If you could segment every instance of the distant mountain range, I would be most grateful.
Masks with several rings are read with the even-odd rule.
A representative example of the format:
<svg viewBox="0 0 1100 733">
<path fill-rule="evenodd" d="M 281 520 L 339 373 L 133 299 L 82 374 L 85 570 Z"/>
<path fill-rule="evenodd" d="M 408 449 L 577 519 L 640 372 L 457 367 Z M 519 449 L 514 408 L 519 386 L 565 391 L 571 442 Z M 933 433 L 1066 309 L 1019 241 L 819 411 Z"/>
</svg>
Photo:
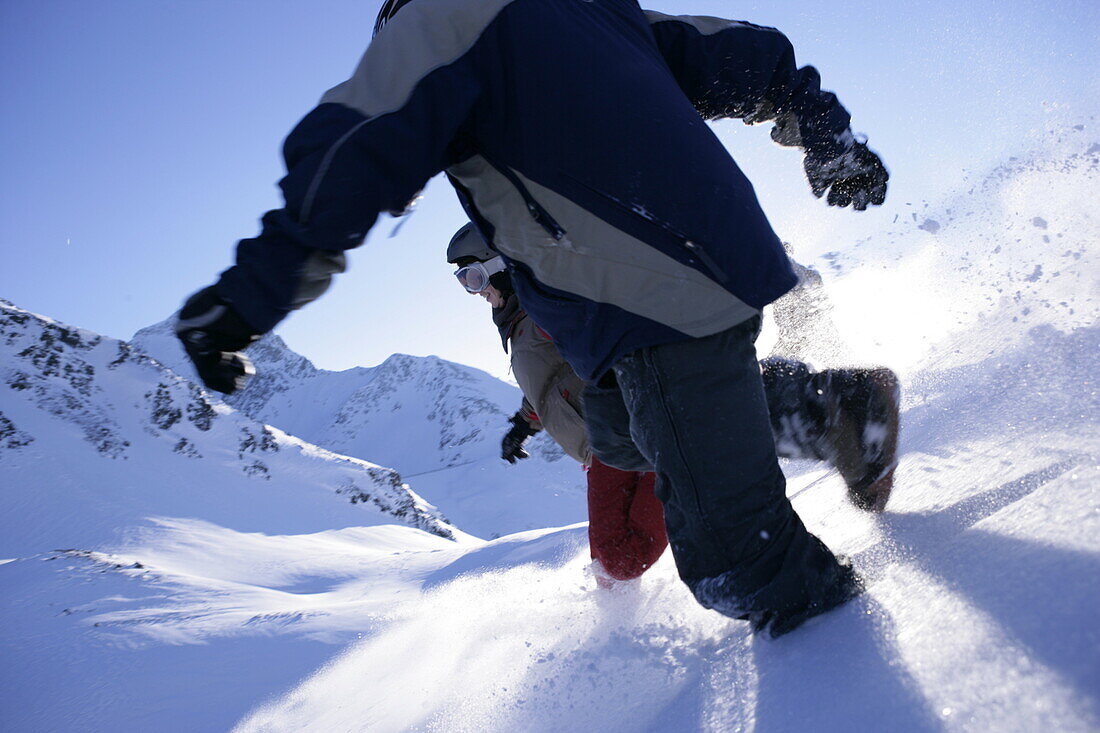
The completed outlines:
<svg viewBox="0 0 1100 733">
<path fill-rule="evenodd" d="M 482 371 L 433 357 L 415 357 L 396 353 L 377 367 L 334 372 L 316 368 L 309 360 L 291 350 L 276 334 L 269 334 L 247 350 L 257 372 L 243 390 L 224 399 L 227 404 L 255 419 L 276 426 L 314 444 L 344 454 L 358 456 L 390 466 L 405 474 L 414 474 L 446 468 L 496 451 L 510 415 L 520 406 L 520 391 Z M 192 369 L 167 320 L 136 332 L 131 344 L 181 375 L 192 375 Z M 552 443 L 543 447 L 542 454 L 552 461 L 563 455 Z"/>
<path fill-rule="evenodd" d="M 297 528 L 293 516 L 315 529 L 399 522 L 449 538 L 466 531 L 488 537 L 541 526 L 544 520 L 563 525 L 585 520 L 584 473 L 544 434 L 531 441 L 532 458 L 514 467 L 499 460 L 499 442 L 521 397 L 518 389 L 477 370 L 440 359 L 396 354 L 377 367 L 334 372 L 318 369 L 271 334 L 248 350 L 259 372 L 244 391 L 225 399 L 198 386 L 167 320 L 140 331 L 129 343 L 69 326 L 0 301 L 0 467 L 9 509 L 22 511 L 0 546 L 0 557 L 50 548 L 55 534 L 68 545 L 85 536 L 90 544 L 111 538 L 114 529 L 154 515 L 221 517 L 229 525 L 245 530 L 252 522 L 247 507 L 263 502 L 263 515 L 281 512 Z M 56 492 L 69 491 L 72 497 L 61 503 L 71 515 L 58 518 Z M 437 497 L 410 488 L 406 479 Z"/>
<path fill-rule="evenodd" d="M 499 458 L 501 439 L 509 427 L 507 420 L 521 404 L 520 390 L 480 370 L 431 356 L 423 357 L 395 354 L 377 366 L 336 372 L 319 369 L 272 332 L 247 350 L 257 372 L 242 391 L 224 399 L 226 404 L 263 423 L 273 425 L 301 439 L 337 453 L 353 456 L 393 468 L 467 533 L 489 538 L 524 530 L 581 522 L 587 518 L 584 472 L 543 432 L 528 441 L 531 458 L 510 466 Z M 178 373 L 191 377 L 193 370 L 173 333 L 170 319 L 139 331 L 130 343 Z"/>
<path fill-rule="evenodd" d="M 74 328 L 0 301 L 0 470 L 4 475 L 6 510 L 13 513 L 0 540 L 0 555 L 52 549 L 50 537 L 63 534 L 69 544 L 85 536 L 91 542 L 141 516 L 182 512 L 182 516 L 199 516 L 208 509 L 213 515 L 288 512 L 314 518 L 317 526 L 403 523 L 448 538 L 457 531 L 438 510 L 411 490 L 394 470 L 316 447 L 214 400 L 206 392 L 129 343 Z"/>
</svg>

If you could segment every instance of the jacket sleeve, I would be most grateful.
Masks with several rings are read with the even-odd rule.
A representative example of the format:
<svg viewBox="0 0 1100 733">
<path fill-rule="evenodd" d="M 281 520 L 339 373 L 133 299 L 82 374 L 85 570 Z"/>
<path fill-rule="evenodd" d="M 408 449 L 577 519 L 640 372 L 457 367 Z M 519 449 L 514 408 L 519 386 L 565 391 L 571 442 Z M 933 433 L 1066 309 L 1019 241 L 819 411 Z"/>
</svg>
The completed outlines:
<svg viewBox="0 0 1100 733">
<path fill-rule="evenodd" d="M 543 427 L 539 416 L 530 402 L 525 396 L 522 400 L 521 406 L 518 412 L 524 418 L 531 430 L 536 432 L 541 431 Z"/>
<path fill-rule="evenodd" d="M 286 206 L 263 215 L 261 234 L 238 244 L 235 265 L 222 273 L 217 290 L 260 333 L 269 331 L 290 312 L 322 295 L 334 274 L 345 270 L 345 250 L 359 246 L 382 211 L 400 212 L 431 177 L 449 165 L 449 154 L 479 94 L 477 66 L 484 27 L 472 22 L 468 33 L 455 33 L 453 27 L 418 11 L 415 2 L 404 9 L 381 31 L 368 48 L 352 78 L 326 93 L 320 104 L 297 125 L 283 145 L 288 174 L 279 182 Z"/>
<path fill-rule="evenodd" d="M 778 144 L 800 147 L 809 152 L 827 155 L 837 154 L 851 146 L 850 117 L 835 95 L 820 88 L 820 76 L 814 67 L 796 67 L 793 47 L 788 39 L 776 29 L 711 17 L 671 16 L 652 11 L 646 11 L 657 45 L 684 92 L 706 120 L 728 117 L 743 119 L 748 124 L 775 121 L 771 136 Z"/>
</svg>

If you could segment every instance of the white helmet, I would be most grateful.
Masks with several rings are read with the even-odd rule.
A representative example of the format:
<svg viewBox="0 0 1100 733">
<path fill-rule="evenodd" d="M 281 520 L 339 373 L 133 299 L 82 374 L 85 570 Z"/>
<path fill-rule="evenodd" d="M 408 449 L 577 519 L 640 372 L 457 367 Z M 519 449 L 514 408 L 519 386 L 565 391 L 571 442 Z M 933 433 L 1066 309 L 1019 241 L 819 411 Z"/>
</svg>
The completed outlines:
<svg viewBox="0 0 1100 733">
<path fill-rule="evenodd" d="M 448 246 L 447 253 L 447 260 L 451 263 L 456 263 L 461 259 L 471 258 L 481 262 L 486 262 L 498 256 L 497 252 L 490 248 L 476 228 L 472 223 L 467 223 L 455 233 Z"/>
</svg>

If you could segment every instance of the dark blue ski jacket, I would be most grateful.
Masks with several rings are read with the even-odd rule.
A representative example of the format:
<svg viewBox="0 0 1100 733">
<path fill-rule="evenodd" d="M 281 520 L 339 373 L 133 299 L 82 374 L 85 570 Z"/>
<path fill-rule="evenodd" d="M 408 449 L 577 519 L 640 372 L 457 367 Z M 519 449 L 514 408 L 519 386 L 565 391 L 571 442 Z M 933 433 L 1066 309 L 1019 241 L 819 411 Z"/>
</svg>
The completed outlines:
<svg viewBox="0 0 1100 733">
<path fill-rule="evenodd" d="M 849 116 L 833 95 L 822 91 L 814 68 L 797 68 L 790 42 L 777 30 L 709 17 L 670 16 L 642 10 L 635 0 L 411 0 L 377 33 L 351 79 L 329 91 L 286 139 L 285 207 L 265 214 L 260 236 L 239 242 L 236 265 L 223 273 L 217 289 L 260 333 L 270 330 L 290 311 L 319 296 L 344 265 L 344 251 L 360 244 L 381 211 L 400 211 L 433 175 L 445 170 L 471 219 L 507 262 L 524 309 L 546 330 L 582 379 L 591 380 L 632 349 L 718 333 L 751 317 L 794 285 L 796 278 L 750 184 L 705 121 L 728 116 L 753 122 L 774 121 L 773 140 L 821 155 L 836 155 L 850 143 Z"/>
</svg>

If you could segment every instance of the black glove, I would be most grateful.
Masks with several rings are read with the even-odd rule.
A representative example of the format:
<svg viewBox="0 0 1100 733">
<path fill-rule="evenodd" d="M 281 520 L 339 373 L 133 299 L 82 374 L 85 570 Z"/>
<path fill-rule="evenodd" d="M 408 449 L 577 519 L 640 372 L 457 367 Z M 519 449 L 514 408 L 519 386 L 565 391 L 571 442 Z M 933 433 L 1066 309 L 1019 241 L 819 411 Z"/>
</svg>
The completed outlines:
<svg viewBox="0 0 1100 733">
<path fill-rule="evenodd" d="M 513 426 L 503 438 L 501 446 L 501 457 L 513 465 L 517 460 L 529 458 L 529 454 L 523 449 L 523 445 L 527 439 L 539 431 L 531 427 L 520 410 L 508 420 Z"/>
<path fill-rule="evenodd" d="M 866 144 L 857 142 L 838 156 L 807 153 L 803 164 L 814 196 L 820 198 L 828 191 L 827 204 L 834 206 L 844 207 L 850 204 L 857 210 L 865 210 L 868 205 L 880 205 L 884 203 L 889 175 L 877 154 L 867 148 Z"/>
<path fill-rule="evenodd" d="M 228 395 L 241 388 L 255 370 L 249 359 L 239 352 L 260 337 L 216 291 L 212 285 L 196 293 L 187 300 L 179 313 L 176 325 L 176 334 L 206 387 Z"/>
</svg>

